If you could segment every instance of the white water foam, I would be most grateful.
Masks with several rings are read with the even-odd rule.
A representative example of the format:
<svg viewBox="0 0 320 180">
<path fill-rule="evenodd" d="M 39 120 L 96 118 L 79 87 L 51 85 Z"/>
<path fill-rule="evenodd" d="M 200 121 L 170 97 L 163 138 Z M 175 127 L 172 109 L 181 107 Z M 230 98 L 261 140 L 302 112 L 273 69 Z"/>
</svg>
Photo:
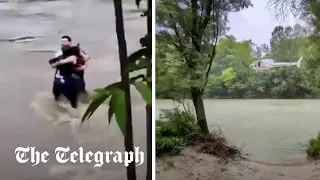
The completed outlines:
<svg viewBox="0 0 320 180">
<path fill-rule="evenodd" d="M 34 101 L 29 106 L 34 109 L 36 114 L 39 118 L 38 119 L 51 123 L 54 127 L 59 126 L 68 126 L 75 138 L 78 143 L 95 142 L 100 142 L 104 140 L 113 136 L 117 136 L 118 132 L 119 132 L 118 128 L 109 128 L 115 126 L 109 125 L 107 117 L 107 106 L 105 105 L 96 110 L 95 114 L 88 120 L 81 125 L 81 118 L 87 108 L 88 104 L 80 104 L 79 108 L 76 110 L 71 107 L 68 102 L 64 100 L 58 103 L 54 101 L 52 93 L 47 92 L 41 92 L 36 94 Z M 117 129 L 115 132 L 111 130 Z"/>
</svg>

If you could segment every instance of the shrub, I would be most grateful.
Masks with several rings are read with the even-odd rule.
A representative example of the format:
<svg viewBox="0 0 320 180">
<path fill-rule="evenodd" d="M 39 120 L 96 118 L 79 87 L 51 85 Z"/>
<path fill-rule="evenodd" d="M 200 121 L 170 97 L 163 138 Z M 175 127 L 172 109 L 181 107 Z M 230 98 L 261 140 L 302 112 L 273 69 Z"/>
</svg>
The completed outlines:
<svg viewBox="0 0 320 180">
<path fill-rule="evenodd" d="M 307 153 L 310 157 L 315 158 L 319 158 L 320 156 L 320 131 L 317 138 L 313 138 L 310 140 L 309 141 L 308 150 L 307 148 Z"/>
<path fill-rule="evenodd" d="M 191 110 L 186 110 L 182 111 L 177 108 L 170 110 L 162 111 L 159 120 L 156 121 L 156 156 L 169 155 L 177 155 L 187 146 L 195 146 L 198 152 L 201 153 L 211 154 L 220 158 L 228 159 L 233 158 L 240 154 L 240 150 L 234 146 L 228 146 L 227 141 L 223 135 L 220 128 L 218 133 L 214 131 L 208 134 L 202 134 L 198 125 L 196 119 L 194 115 Z"/>
<path fill-rule="evenodd" d="M 159 120 L 156 121 L 156 152 L 157 156 L 160 156 L 166 154 L 172 155 L 176 155 L 180 153 L 183 148 L 188 144 L 187 140 L 190 135 L 195 134 L 200 132 L 200 128 L 198 127 L 197 122 L 192 112 L 189 110 L 182 111 L 177 108 L 169 111 L 162 111 Z"/>
</svg>

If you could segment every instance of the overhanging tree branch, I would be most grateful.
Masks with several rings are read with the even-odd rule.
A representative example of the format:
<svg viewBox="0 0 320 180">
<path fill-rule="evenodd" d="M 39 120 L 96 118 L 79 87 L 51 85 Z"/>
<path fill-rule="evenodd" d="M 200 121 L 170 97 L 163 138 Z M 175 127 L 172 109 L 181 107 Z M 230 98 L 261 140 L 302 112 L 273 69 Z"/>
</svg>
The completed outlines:
<svg viewBox="0 0 320 180">
<path fill-rule="evenodd" d="M 220 7 L 218 9 L 217 7 L 218 5 L 219 7 L 221 2 L 219 1 L 217 2 L 212 4 L 213 10 L 213 18 L 212 18 L 214 22 L 216 22 L 214 26 L 214 38 L 213 47 L 211 55 L 209 59 L 209 63 L 205 76 L 205 80 L 203 88 L 201 91 L 201 93 L 202 95 L 204 91 L 206 86 L 208 83 L 209 76 L 211 69 L 214 57 L 215 57 L 216 51 L 216 46 L 218 41 L 219 33 L 219 24 L 220 20 L 219 15 L 220 11 Z"/>
<path fill-rule="evenodd" d="M 201 48 L 200 50 L 200 44 L 199 40 L 200 36 L 198 30 L 198 0 L 191 0 L 192 17 L 192 26 L 191 33 L 192 43 L 194 46 L 197 52 L 200 52 Z"/>
<path fill-rule="evenodd" d="M 214 9 L 213 5 L 213 3 L 214 5 L 213 0 L 208 0 L 207 4 L 206 4 L 204 17 L 202 21 L 199 25 L 199 34 L 201 37 L 202 40 L 203 33 L 207 26 L 209 22 L 212 10 L 213 7 Z"/>
</svg>

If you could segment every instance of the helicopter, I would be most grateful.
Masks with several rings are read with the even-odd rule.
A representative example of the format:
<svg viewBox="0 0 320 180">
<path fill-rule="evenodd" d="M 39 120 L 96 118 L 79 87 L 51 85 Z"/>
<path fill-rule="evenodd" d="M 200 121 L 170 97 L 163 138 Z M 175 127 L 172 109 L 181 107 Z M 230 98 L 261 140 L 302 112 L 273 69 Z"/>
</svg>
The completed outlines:
<svg viewBox="0 0 320 180">
<path fill-rule="evenodd" d="M 278 67 L 295 66 L 298 66 L 296 67 L 300 68 L 303 57 L 301 56 L 298 60 L 297 62 L 276 62 L 276 60 L 270 59 L 265 59 L 254 61 L 249 67 L 254 70 L 259 71 L 269 71 L 273 68 Z"/>
</svg>

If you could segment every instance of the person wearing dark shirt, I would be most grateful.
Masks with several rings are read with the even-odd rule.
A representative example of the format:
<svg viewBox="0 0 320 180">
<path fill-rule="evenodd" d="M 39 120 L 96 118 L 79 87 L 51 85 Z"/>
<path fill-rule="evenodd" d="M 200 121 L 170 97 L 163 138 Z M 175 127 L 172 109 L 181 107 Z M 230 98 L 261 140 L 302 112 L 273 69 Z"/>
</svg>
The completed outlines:
<svg viewBox="0 0 320 180">
<path fill-rule="evenodd" d="M 81 97 L 82 101 L 87 102 L 88 100 L 88 94 L 87 94 L 84 76 L 84 72 L 88 65 L 88 60 L 89 62 L 90 58 L 85 51 L 81 49 L 79 43 L 77 46 L 80 53 L 80 57 L 77 59 L 77 63 L 75 68 L 75 72 L 74 73 L 80 77 L 80 87 Z"/>
<path fill-rule="evenodd" d="M 80 55 L 77 59 L 77 62 L 74 69 L 74 73 L 78 76 L 80 77 L 79 86 L 81 94 L 82 96 L 83 94 L 83 98 L 80 98 L 84 101 L 87 101 L 87 93 L 85 85 L 84 74 L 85 69 L 88 67 L 88 61 L 90 60 L 90 56 L 82 49 L 80 48 L 80 44 L 77 44 L 77 46 L 73 46 L 72 43 L 72 39 L 68 36 L 63 36 L 61 39 L 61 48 L 63 49 L 67 49 L 71 47 L 77 47 Z M 56 53 L 56 57 L 57 57 L 62 53 L 60 52 L 61 53 Z"/>
<path fill-rule="evenodd" d="M 56 58 L 53 60 L 49 61 L 49 63 L 52 67 L 57 69 L 55 75 L 53 87 L 53 92 L 55 100 L 57 101 L 61 95 L 63 95 L 69 100 L 71 105 L 73 108 L 77 108 L 79 91 L 80 88 L 78 83 L 80 78 L 74 75 L 74 68 L 77 63 L 77 60 L 80 56 L 79 52 L 77 47 L 70 47 L 66 48 L 62 48 L 62 55 L 60 58 Z"/>
</svg>

